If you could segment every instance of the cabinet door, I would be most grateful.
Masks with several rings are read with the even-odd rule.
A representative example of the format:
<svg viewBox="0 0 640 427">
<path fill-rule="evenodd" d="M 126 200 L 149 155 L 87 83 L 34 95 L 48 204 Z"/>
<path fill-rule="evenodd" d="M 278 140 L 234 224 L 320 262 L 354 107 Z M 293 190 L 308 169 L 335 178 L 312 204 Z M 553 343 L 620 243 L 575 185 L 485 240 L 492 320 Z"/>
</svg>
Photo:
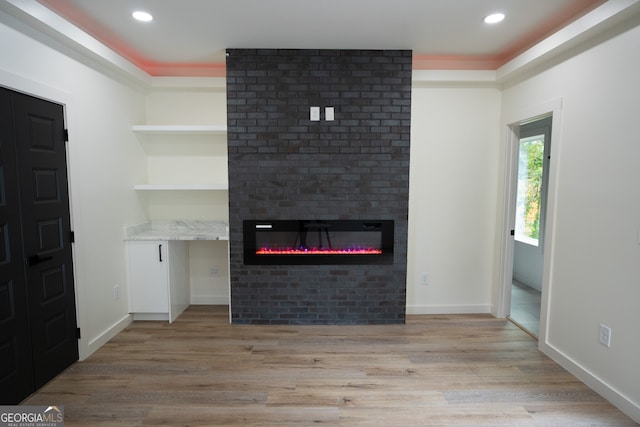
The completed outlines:
<svg viewBox="0 0 640 427">
<path fill-rule="evenodd" d="M 188 246 L 186 241 L 170 241 L 167 256 L 169 264 L 168 280 L 169 284 L 169 321 L 172 322 L 184 311 L 189 304 L 190 297 L 189 268 Z"/>
<path fill-rule="evenodd" d="M 128 243 L 129 248 L 130 300 L 130 311 L 134 313 L 169 313 L 168 264 L 168 241 L 133 241 Z"/>
</svg>

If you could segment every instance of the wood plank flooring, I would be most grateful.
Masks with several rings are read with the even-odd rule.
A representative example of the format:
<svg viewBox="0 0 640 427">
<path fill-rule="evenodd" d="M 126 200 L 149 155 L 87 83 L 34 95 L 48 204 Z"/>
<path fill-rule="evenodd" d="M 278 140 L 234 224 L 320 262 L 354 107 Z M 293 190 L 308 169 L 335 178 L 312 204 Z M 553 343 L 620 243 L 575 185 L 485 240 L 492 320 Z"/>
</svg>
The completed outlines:
<svg viewBox="0 0 640 427">
<path fill-rule="evenodd" d="M 23 403 L 27 405 L 64 405 L 66 426 L 218 426 L 222 425 L 301 426 L 320 424 L 342 426 L 632 426 L 638 425 L 537 350 L 535 340 L 510 322 L 484 315 L 409 316 L 406 325 L 378 326 L 250 326 L 228 325 L 227 306 L 191 306 L 172 324 L 161 322 L 135 322 L 86 360 L 77 363 Z"/>
</svg>

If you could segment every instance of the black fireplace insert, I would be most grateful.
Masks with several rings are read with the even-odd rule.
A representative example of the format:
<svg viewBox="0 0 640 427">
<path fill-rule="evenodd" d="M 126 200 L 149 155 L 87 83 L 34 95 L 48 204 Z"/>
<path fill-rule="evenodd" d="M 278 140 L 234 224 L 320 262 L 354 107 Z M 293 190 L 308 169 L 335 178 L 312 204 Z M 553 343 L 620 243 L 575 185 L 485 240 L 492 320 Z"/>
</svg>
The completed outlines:
<svg viewBox="0 0 640 427">
<path fill-rule="evenodd" d="M 244 264 L 249 265 L 280 265 L 357 264 L 393 264 L 394 220 L 244 220 L 243 225 L 244 253 Z"/>
</svg>

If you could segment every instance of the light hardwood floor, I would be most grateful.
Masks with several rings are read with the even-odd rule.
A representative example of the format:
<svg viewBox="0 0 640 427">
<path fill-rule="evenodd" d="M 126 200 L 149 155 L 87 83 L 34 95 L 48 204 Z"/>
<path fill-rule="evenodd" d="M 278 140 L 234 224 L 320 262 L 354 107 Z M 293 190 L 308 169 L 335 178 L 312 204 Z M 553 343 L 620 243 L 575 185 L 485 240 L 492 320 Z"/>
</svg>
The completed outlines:
<svg viewBox="0 0 640 427">
<path fill-rule="evenodd" d="M 66 426 L 190 426 L 247 425 L 445 426 L 636 426 L 634 422 L 537 350 L 535 340 L 510 322 L 487 315 L 457 315 L 409 316 L 406 325 L 380 326 L 250 326 L 228 325 L 227 306 L 191 306 L 172 324 L 161 322 L 135 322 L 85 361 L 77 363 L 23 403 L 29 405 L 64 405 Z"/>
</svg>

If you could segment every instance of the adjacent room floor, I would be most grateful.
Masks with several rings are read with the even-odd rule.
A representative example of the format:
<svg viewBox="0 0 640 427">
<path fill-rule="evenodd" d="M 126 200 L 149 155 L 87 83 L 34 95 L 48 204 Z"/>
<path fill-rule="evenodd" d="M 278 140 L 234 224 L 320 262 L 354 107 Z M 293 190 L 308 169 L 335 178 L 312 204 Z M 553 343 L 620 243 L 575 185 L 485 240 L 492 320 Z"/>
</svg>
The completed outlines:
<svg viewBox="0 0 640 427">
<path fill-rule="evenodd" d="M 512 283 L 511 298 L 511 309 L 509 318 L 536 337 L 539 337 L 540 310 L 541 304 L 541 292 L 533 288 L 514 280 Z"/>
<path fill-rule="evenodd" d="M 191 306 L 173 323 L 136 321 L 83 362 L 78 362 L 26 401 L 27 405 L 64 405 L 65 426 L 239 425 L 300 426 L 320 424 L 354 426 L 634 426 L 634 422 L 537 349 L 537 342 L 509 321 L 486 315 L 429 315 L 409 316 L 406 325 L 366 326 L 246 326 L 228 324 L 228 308 L 224 306 Z"/>
</svg>

